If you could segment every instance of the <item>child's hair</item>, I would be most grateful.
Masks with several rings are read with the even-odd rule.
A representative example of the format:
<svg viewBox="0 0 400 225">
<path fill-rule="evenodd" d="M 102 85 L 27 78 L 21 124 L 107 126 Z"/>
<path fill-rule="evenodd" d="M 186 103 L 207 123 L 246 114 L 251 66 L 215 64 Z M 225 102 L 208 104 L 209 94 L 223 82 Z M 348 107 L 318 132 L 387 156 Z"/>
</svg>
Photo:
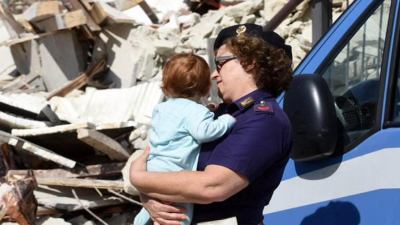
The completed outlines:
<svg viewBox="0 0 400 225">
<path fill-rule="evenodd" d="M 209 67 L 206 61 L 202 58 L 192 53 L 181 53 L 175 55 L 169 59 L 165 66 L 163 70 L 162 85 L 162 91 L 167 97 L 171 97 L 175 98 L 179 97 L 183 98 L 198 97 L 206 96 L 209 92 L 210 86 L 211 86 L 210 71 Z"/>
</svg>

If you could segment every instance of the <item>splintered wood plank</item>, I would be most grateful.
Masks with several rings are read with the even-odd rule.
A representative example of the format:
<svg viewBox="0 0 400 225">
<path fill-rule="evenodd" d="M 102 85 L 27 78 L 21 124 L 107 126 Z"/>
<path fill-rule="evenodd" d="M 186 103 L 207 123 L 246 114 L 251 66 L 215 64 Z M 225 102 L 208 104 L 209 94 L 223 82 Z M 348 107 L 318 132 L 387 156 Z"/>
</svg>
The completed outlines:
<svg viewBox="0 0 400 225">
<path fill-rule="evenodd" d="M 78 139 L 91 146 L 95 149 L 105 154 L 111 158 L 111 159 L 122 160 L 127 160 L 129 157 L 129 153 L 116 141 L 104 134 L 95 130 L 84 129 L 80 129 L 78 130 L 77 131 L 78 135 Z"/>
<path fill-rule="evenodd" d="M 32 129 L 12 129 L 11 134 L 20 137 L 25 137 L 29 136 L 30 137 L 35 136 L 39 136 L 48 134 L 61 133 L 74 132 L 78 129 L 85 128 L 89 128 L 94 127 L 94 125 L 89 123 L 84 122 L 84 123 L 69 124 L 65 125 L 60 125 L 51 127 Z"/>
<path fill-rule="evenodd" d="M 121 171 L 125 164 L 126 163 L 108 163 L 106 164 L 102 164 L 86 166 L 81 169 L 74 169 L 73 171 L 64 169 L 57 169 L 37 170 L 8 170 L 7 175 L 7 180 L 16 179 L 26 176 L 30 171 L 32 171 L 36 178 L 57 178 L 61 177 L 66 178 L 72 178 L 95 177 L 106 177 L 120 175 Z"/>
<path fill-rule="evenodd" d="M 73 195 L 70 187 L 58 187 L 54 186 L 50 187 L 42 185 L 38 185 L 40 186 L 36 189 L 35 188 L 34 194 L 39 204 L 47 208 L 71 212 L 72 211 L 81 210 L 82 206 L 88 208 L 96 208 L 106 206 L 119 205 L 125 202 L 125 201 L 119 198 L 112 196 L 110 197 L 100 196 L 96 190 L 90 189 L 84 188 L 86 189 L 78 188 L 74 189 L 79 197 L 82 204 L 83 205 L 79 204 L 77 200 Z"/>
<path fill-rule="evenodd" d="M 96 23 L 90 15 L 87 10 L 84 6 L 81 1 L 77 0 L 66 0 L 70 5 L 71 6 L 70 10 L 76 10 L 81 9 L 85 15 L 85 16 L 87 19 L 87 25 L 90 30 L 90 31 L 94 32 L 95 31 L 101 31 L 101 27 Z"/>
<path fill-rule="evenodd" d="M 70 168 L 74 168 L 76 164 L 76 162 L 67 158 L 57 154 L 50 150 L 34 144 L 27 141 L 21 138 L 16 137 L 6 132 L 0 131 L 0 141 L 8 144 L 15 147 L 17 149 L 22 151 L 26 151 L 44 160 L 51 161 L 65 167 Z"/>
<path fill-rule="evenodd" d="M 82 188 L 89 188 L 106 189 L 123 190 L 124 185 L 123 181 L 102 180 L 94 179 L 90 179 L 68 178 L 64 178 L 60 177 L 56 178 L 46 178 L 38 177 L 40 178 L 36 178 L 38 185 L 57 186 L 69 187 Z"/>
<path fill-rule="evenodd" d="M 68 29 L 86 24 L 87 20 L 84 13 L 83 14 L 83 10 L 74 10 L 76 11 L 68 12 L 63 14 L 59 14 L 39 21 L 35 23 L 35 26 L 42 31 L 46 32 L 50 32 L 59 30 Z"/>
<path fill-rule="evenodd" d="M 10 11 L 4 5 L 2 1 L 0 3 L 0 20 L 4 21 L 5 26 L 8 31 L 10 36 L 13 38 L 18 38 L 21 33 L 24 33 L 24 29 L 15 19 Z"/>
<path fill-rule="evenodd" d="M 23 15 L 28 21 L 32 22 L 40 20 L 45 19 L 54 15 L 61 13 L 61 7 L 58 1 L 43 1 L 39 2 L 36 2 L 31 5 L 28 9 L 24 11 Z"/>
</svg>

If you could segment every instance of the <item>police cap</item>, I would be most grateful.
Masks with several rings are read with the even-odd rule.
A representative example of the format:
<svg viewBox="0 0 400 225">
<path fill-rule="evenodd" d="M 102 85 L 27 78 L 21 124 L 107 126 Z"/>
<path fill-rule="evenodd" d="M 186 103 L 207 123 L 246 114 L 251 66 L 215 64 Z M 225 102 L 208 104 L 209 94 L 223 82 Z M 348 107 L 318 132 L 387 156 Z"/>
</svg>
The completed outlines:
<svg viewBox="0 0 400 225">
<path fill-rule="evenodd" d="M 240 24 L 225 28 L 221 30 L 216 39 L 214 43 L 214 52 L 225 43 L 229 39 L 243 33 L 250 36 L 255 36 L 261 38 L 269 44 L 277 48 L 282 48 L 291 59 L 292 55 L 291 47 L 285 44 L 285 40 L 276 33 L 272 31 L 264 31 L 262 26 L 254 24 Z"/>
</svg>

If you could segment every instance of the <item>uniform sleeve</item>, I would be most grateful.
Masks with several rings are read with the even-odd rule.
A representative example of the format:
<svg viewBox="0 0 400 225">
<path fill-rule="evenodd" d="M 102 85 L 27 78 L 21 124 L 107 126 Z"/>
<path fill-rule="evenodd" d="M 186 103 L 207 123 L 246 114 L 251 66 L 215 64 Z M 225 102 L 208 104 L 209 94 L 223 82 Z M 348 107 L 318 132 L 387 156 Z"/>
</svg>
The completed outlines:
<svg viewBox="0 0 400 225">
<path fill-rule="evenodd" d="M 239 125 L 241 127 L 236 126 L 234 130 L 220 143 L 215 148 L 208 164 L 219 165 L 230 169 L 246 177 L 251 183 L 265 171 L 286 156 L 286 152 L 283 149 L 284 138 L 289 138 L 290 134 L 275 120 L 273 116 L 267 116 L 261 119 L 256 118 Z"/>
<path fill-rule="evenodd" d="M 202 107 L 205 109 L 198 110 L 190 116 L 188 118 L 185 122 L 186 122 L 186 128 L 192 137 L 200 143 L 209 142 L 217 139 L 223 136 L 226 132 L 232 128 L 235 122 L 235 118 L 230 115 L 226 114 L 222 115 L 216 119 L 214 119 L 214 114 L 206 108 Z"/>
</svg>

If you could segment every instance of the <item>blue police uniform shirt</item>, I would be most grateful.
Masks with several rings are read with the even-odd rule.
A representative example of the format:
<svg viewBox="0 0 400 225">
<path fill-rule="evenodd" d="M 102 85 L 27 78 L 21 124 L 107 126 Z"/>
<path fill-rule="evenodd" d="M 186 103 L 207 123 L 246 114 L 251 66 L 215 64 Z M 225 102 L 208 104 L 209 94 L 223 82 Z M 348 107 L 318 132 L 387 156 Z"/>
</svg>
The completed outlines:
<svg viewBox="0 0 400 225">
<path fill-rule="evenodd" d="M 232 217 L 236 217 L 239 224 L 248 225 L 259 224 L 263 219 L 263 209 L 269 202 L 274 191 L 280 183 L 292 144 L 292 132 L 289 120 L 272 95 L 265 91 L 261 90 L 256 90 L 229 105 L 221 104 L 216 113 L 216 116 L 226 113 L 233 115 L 236 119 L 236 123 L 232 129 L 221 138 L 215 141 L 203 144 L 200 154 L 198 164 L 198 171 L 203 171 L 207 165 L 217 165 L 226 167 L 237 173 L 246 177 L 249 181 L 249 185 L 245 188 L 233 196 L 222 202 L 217 202 L 205 205 L 196 204 L 194 208 L 194 214 L 193 223 L 196 223 L 221 219 Z"/>
</svg>

